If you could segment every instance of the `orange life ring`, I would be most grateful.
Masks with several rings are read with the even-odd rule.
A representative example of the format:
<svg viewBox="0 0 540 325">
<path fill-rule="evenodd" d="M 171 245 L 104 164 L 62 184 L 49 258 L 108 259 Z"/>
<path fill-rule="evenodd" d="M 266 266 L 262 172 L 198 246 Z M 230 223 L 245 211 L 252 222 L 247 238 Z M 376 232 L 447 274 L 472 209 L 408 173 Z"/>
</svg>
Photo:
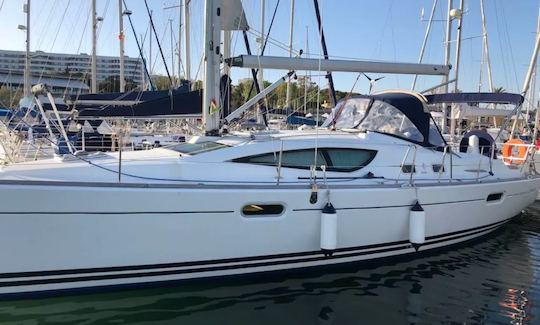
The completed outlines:
<svg viewBox="0 0 540 325">
<path fill-rule="evenodd" d="M 503 161 L 508 164 L 518 165 L 522 165 L 525 161 L 526 156 L 528 147 L 526 146 L 525 142 L 519 139 L 510 139 L 503 145 L 502 149 Z"/>
</svg>

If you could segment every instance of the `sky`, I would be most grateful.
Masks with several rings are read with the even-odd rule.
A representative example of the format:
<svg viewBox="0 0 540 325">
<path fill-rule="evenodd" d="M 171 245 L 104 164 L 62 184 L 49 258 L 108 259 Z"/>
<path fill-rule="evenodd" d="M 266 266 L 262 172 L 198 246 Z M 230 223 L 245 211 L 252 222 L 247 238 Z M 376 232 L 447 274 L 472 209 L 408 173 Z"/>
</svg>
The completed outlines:
<svg viewBox="0 0 540 325">
<path fill-rule="evenodd" d="M 319 0 L 328 50 L 331 57 L 394 62 L 417 63 L 433 0 Z M 489 49 L 493 71 L 494 87 L 503 87 L 508 91 L 519 92 L 533 51 L 539 6 L 539 0 L 485 0 L 485 4 Z M 31 50 L 67 53 L 91 53 L 91 35 L 90 0 L 31 0 Z M 481 71 L 482 51 L 482 29 L 479 0 L 466 0 L 462 32 L 463 37 L 458 87 L 463 91 L 478 91 Z M 302 49 L 312 57 L 322 56 L 314 8 L 312 0 L 296 0 L 293 35 L 293 46 L 296 51 Z M 22 4 L 27 0 L 0 0 L 0 49 L 25 50 L 25 33 L 16 28 L 27 23 Z M 277 9 L 270 36 L 275 44 L 269 44 L 265 54 L 269 55 L 288 56 L 289 28 L 291 0 L 265 0 L 265 29 L 267 33 L 276 5 Z M 180 0 L 147 0 L 154 17 L 154 22 L 169 69 L 173 58 L 171 47 L 171 33 L 175 44 L 178 36 L 179 8 L 164 9 L 179 4 Z M 118 0 L 97 0 L 98 14 L 104 18 L 99 28 L 98 55 L 118 55 Z M 427 45 L 424 59 L 426 63 L 443 64 L 445 23 L 448 0 L 440 0 L 437 5 L 432 29 Z M 203 27 L 203 0 L 192 0 L 191 70 L 200 80 Z M 139 40 L 146 37 L 144 53 L 148 57 L 148 17 L 144 0 L 126 0 Z M 250 39 L 252 50 L 258 47 L 254 36 L 261 31 L 260 14 L 261 0 L 242 0 L 250 28 Z M 343 91 L 367 92 L 370 83 L 362 76 L 356 84 L 358 73 L 334 73 L 336 88 Z M 385 75 L 375 86 L 377 90 L 402 88 L 410 89 L 413 76 L 397 75 Z M 126 18 L 125 23 L 126 55 L 136 58 L 139 54 L 131 28 Z M 427 89 L 441 82 L 441 77 L 420 76 L 416 90 Z M 154 42 L 152 59 L 155 73 L 165 74 L 164 65 Z M 233 55 L 246 54 L 241 34 L 233 35 Z M 232 72 L 233 82 L 250 77 L 248 69 L 236 68 Z M 265 79 L 273 82 L 287 72 L 265 70 Z M 317 72 L 312 72 L 312 79 L 326 88 L 326 80 Z M 484 64 L 482 90 L 487 91 L 487 71 Z M 455 64 L 455 54 L 452 48 L 451 64 Z M 455 24 L 452 39 L 454 47 L 456 34 Z M 460 1 L 454 0 L 454 9 Z M 304 71 L 298 71 L 298 75 L 305 75 Z M 371 74 L 372 78 L 384 75 Z"/>
</svg>

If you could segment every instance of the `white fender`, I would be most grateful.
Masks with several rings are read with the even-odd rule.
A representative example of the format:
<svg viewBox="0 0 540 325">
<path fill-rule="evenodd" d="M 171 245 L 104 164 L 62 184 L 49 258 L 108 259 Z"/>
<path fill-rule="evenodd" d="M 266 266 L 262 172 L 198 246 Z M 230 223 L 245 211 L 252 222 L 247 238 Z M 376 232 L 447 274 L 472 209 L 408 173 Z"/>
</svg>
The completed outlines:
<svg viewBox="0 0 540 325">
<path fill-rule="evenodd" d="M 426 215 L 424 210 L 421 205 L 417 201 L 415 205 L 411 208 L 409 218 L 409 240 L 413 246 L 417 251 L 421 245 L 425 243 L 426 233 L 425 229 L 426 219 Z"/>
<path fill-rule="evenodd" d="M 321 215 L 321 223 L 320 244 L 321 250 L 327 255 L 331 255 L 337 247 L 337 213 L 335 209 L 331 203 L 327 203 L 323 209 Z"/>
</svg>

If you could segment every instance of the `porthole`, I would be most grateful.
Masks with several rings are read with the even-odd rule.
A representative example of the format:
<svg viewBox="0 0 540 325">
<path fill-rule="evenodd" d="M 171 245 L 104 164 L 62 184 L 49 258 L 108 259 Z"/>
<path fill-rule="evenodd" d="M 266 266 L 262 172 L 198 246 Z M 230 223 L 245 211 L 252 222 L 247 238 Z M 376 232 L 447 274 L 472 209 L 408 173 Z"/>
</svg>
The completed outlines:
<svg viewBox="0 0 540 325">
<path fill-rule="evenodd" d="M 278 216 L 282 214 L 284 210 L 284 206 L 280 204 L 247 204 L 242 209 L 242 215 L 252 217 L 257 216 Z"/>
</svg>

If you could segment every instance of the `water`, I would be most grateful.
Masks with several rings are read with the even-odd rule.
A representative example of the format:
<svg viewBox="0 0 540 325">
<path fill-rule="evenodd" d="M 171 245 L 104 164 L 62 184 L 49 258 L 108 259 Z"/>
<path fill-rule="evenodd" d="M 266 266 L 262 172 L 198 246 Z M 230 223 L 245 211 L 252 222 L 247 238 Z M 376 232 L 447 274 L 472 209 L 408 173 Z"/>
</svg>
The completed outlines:
<svg viewBox="0 0 540 325">
<path fill-rule="evenodd" d="M 353 266 L 334 268 L 325 271 L 285 273 L 220 280 L 207 280 L 160 288 L 129 290 L 105 293 L 30 300 L 0 301 L 0 323 L 15 324 L 274 324 L 431 324 L 435 323 L 454 324 L 540 324 L 540 203 L 536 203 L 500 230 L 480 240 L 414 258 L 409 257 Z"/>
</svg>

